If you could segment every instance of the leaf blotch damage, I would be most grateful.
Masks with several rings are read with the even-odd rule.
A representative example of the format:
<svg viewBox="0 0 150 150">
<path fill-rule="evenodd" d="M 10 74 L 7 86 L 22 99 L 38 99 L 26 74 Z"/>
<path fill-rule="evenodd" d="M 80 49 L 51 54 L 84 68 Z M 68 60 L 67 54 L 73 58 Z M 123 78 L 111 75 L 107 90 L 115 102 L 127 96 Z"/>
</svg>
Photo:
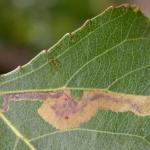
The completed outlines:
<svg viewBox="0 0 150 150">
<path fill-rule="evenodd" d="M 125 112 L 129 111 L 133 112 L 137 115 L 142 116 L 150 115 L 150 97 L 148 96 L 139 96 L 120 94 L 111 92 L 107 92 L 99 90 L 95 91 L 85 91 L 83 95 L 79 101 L 76 101 L 71 95 L 69 91 L 63 91 L 60 97 L 58 98 L 50 98 L 43 102 L 42 106 L 38 109 L 38 112 L 41 117 L 47 122 L 53 125 L 55 128 L 60 129 L 65 129 L 78 127 L 82 124 L 88 121 L 94 116 L 95 116 L 97 111 L 100 110 L 110 110 L 114 112 Z"/>
</svg>

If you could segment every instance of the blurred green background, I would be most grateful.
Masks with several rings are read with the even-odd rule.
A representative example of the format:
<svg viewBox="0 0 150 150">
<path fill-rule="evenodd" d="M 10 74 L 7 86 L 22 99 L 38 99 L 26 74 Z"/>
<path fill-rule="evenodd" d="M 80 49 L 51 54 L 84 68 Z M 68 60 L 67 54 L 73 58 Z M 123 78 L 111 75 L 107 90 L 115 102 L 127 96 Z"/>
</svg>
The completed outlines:
<svg viewBox="0 0 150 150">
<path fill-rule="evenodd" d="M 9 71 L 15 69 L 18 65 L 22 65 L 29 61 L 31 58 L 43 49 L 47 49 L 55 43 L 67 32 L 71 32 L 81 26 L 87 19 L 95 16 L 102 12 L 103 10 L 112 5 L 117 5 L 129 2 L 130 3 L 135 3 L 139 4 L 142 9 L 148 17 L 150 14 L 150 0 L 89 0 L 0 0 L 0 74 L 9 72 Z"/>
</svg>

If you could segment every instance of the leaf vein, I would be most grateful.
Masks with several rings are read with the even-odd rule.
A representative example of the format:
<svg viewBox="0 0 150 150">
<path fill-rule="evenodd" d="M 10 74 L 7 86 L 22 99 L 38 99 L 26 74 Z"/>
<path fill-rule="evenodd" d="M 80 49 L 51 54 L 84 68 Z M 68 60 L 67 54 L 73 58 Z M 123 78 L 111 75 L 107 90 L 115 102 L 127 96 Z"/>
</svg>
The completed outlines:
<svg viewBox="0 0 150 150">
<path fill-rule="evenodd" d="M 73 129 L 67 129 L 64 131 L 61 130 L 52 132 L 47 134 L 41 135 L 40 136 L 29 139 L 30 143 L 31 141 L 35 141 L 52 135 L 64 133 L 69 132 L 81 131 L 84 132 L 93 132 L 101 134 L 115 135 L 118 136 L 126 136 L 136 138 L 141 139 L 145 142 L 150 145 L 150 142 L 148 140 L 141 136 L 133 134 L 127 133 L 120 133 L 118 132 L 114 133 L 116 132 L 106 131 L 98 130 L 83 128 L 75 128 Z"/>
<path fill-rule="evenodd" d="M 31 150 L 36 150 L 36 149 L 30 142 L 30 141 L 21 134 L 20 131 L 18 131 L 6 117 L 0 112 L 0 117 L 4 122 L 12 131 L 16 136 L 17 137 L 23 141 Z"/>
</svg>

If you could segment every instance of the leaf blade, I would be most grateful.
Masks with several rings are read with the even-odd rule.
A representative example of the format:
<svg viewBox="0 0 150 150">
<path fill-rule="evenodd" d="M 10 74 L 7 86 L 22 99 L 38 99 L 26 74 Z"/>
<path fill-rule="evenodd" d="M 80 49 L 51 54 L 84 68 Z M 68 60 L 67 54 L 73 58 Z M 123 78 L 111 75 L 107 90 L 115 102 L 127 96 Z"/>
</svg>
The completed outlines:
<svg viewBox="0 0 150 150">
<path fill-rule="evenodd" d="M 79 90 L 109 89 L 111 91 L 134 94 L 137 95 L 149 95 L 150 91 L 149 80 L 150 66 L 150 25 L 147 18 L 146 18 L 139 12 L 135 12 L 130 8 L 121 7 L 119 8 L 110 8 L 101 15 L 88 22 L 80 29 L 71 35 L 66 35 L 52 48 L 48 52 L 44 51 L 42 52 L 27 65 L 8 74 L 0 77 L 0 94 L 9 93 L 43 91 L 66 89 Z M 150 117 L 141 117 L 134 115 L 131 113 L 116 113 L 108 111 L 99 111 L 95 117 L 90 121 L 84 124 L 78 129 L 74 129 L 64 132 L 57 131 L 51 126 L 43 121 L 37 114 L 37 109 L 41 103 L 39 102 L 33 102 L 31 103 L 25 101 L 11 102 L 10 109 L 5 115 L 20 133 L 29 139 L 29 140 L 38 150 L 43 149 L 48 150 L 49 148 L 54 149 L 100 149 L 102 146 L 102 149 L 127 149 L 149 149 L 149 133 Z M 25 145 L 20 139 L 15 149 L 32 149 Z M 5 137 L 5 133 L 2 133 L 1 137 Z M 4 128 L 1 124 L 0 128 L 3 130 Z M 54 133 L 60 132 L 59 136 Z M 49 131 L 52 136 L 48 136 Z M 39 136 L 44 138 L 42 139 L 38 138 Z"/>
</svg>

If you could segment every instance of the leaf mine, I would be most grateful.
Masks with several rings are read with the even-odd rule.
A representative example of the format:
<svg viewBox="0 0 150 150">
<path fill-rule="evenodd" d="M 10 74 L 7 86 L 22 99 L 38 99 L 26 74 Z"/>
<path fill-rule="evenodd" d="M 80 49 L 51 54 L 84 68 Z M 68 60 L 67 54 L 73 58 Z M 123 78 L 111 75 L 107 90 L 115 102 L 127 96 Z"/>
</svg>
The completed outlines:
<svg viewBox="0 0 150 150">
<path fill-rule="evenodd" d="M 13 93 L 0 95 L 0 97 L 1 95 L 3 99 L 2 108 L 0 108 L 0 112 L 5 112 L 9 110 L 9 105 L 10 101 L 40 101 L 50 98 L 59 98 L 62 94 L 62 92 L 61 91 L 57 92 L 52 92 L 52 91 L 50 92 L 34 92 L 18 93 Z"/>
<path fill-rule="evenodd" d="M 69 91 L 63 91 L 63 94 L 58 98 L 49 98 L 43 102 L 42 106 L 38 109 L 38 112 L 41 117 L 47 122 L 54 126 L 55 128 L 60 129 L 65 129 L 78 127 L 82 124 L 88 121 L 94 116 L 95 116 L 97 111 L 100 110 L 110 110 L 114 112 L 127 112 L 129 111 L 135 113 L 136 115 L 143 116 L 150 115 L 150 96 L 139 96 L 120 94 L 112 92 L 107 92 L 99 90 L 95 90 L 97 91 L 85 91 L 83 95 L 79 101 L 75 100 L 71 95 Z"/>
</svg>

